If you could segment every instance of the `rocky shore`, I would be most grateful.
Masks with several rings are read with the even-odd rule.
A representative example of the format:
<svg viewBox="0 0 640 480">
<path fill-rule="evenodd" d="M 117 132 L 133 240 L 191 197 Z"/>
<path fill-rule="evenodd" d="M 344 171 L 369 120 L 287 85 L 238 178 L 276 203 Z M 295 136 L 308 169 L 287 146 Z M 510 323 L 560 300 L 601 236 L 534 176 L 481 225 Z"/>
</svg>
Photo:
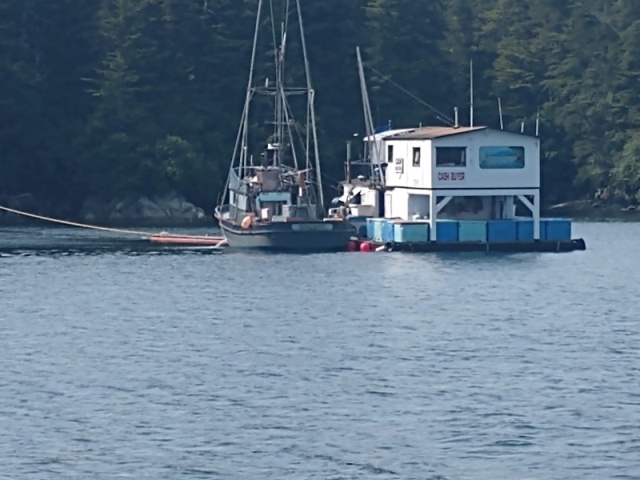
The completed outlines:
<svg viewBox="0 0 640 480">
<path fill-rule="evenodd" d="M 114 198 L 100 198 L 96 197 L 85 200 L 79 208 L 73 208 L 67 205 L 55 204 L 50 201 L 42 201 L 29 194 L 0 197 L 0 205 L 14 209 L 38 215 L 95 225 L 116 226 L 136 225 L 171 226 L 191 226 L 208 225 L 214 223 L 214 219 L 201 208 L 189 202 L 180 194 L 175 191 L 164 195 L 156 196 L 147 196 L 133 193 Z M 35 222 L 31 219 L 10 213 L 0 211 L 0 224 L 7 225 L 17 225 Z"/>
<path fill-rule="evenodd" d="M 594 200 L 578 200 L 552 205 L 543 209 L 544 216 L 550 216 L 571 217 L 579 219 L 617 219 L 640 220 L 640 206 L 631 204 L 624 204 L 616 202 L 607 202 L 598 199 Z"/>
</svg>

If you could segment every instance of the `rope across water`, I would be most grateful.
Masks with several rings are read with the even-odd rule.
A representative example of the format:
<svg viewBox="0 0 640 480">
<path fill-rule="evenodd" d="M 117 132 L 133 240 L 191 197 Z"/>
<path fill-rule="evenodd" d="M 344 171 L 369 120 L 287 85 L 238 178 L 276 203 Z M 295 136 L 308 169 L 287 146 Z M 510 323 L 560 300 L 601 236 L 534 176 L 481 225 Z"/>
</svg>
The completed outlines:
<svg viewBox="0 0 640 480">
<path fill-rule="evenodd" d="M 145 239 L 155 241 L 166 239 L 175 239 L 172 243 L 177 244 L 183 243 L 192 245 L 198 243 L 219 247 L 226 244 L 224 237 L 214 237 L 170 234 L 163 232 L 154 233 L 150 232 L 134 230 L 105 227 L 81 223 L 58 219 L 26 212 L 14 209 L 8 207 L 0 206 L 0 211 L 4 211 L 10 213 L 40 220 L 70 226 L 107 232 L 130 235 L 141 236 Z"/>
<path fill-rule="evenodd" d="M 150 236 L 157 235 L 157 233 L 153 233 L 133 230 L 121 229 L 98 226 L 74 222 L 38 215 L 14 209 L 2 206 L 0 206 L 0 210 L 10 213 L 59 224 L 77 227 L 110 232 L 114 233 L 129 234 L 139 236 Z"/>
</svg>

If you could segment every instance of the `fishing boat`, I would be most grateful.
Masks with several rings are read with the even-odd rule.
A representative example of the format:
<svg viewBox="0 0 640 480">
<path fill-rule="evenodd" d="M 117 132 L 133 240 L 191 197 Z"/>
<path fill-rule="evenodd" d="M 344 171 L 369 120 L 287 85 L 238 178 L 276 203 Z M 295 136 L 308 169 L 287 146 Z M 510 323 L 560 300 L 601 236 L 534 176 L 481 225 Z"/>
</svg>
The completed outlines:
<svg viewBox="0 0 640 480">
<path fill-rule="evenodd" d="M 345 250 L 352 236 L 356 234 L 355 227 L 339 216 L 327 217 L 325 213 L 320 159 L 317 138 L 314 104 L 314 91 L 312 87 L 299 0 L 279 0 L 278 8 L 274 8 L 275 0 L 259 0 L 258 4 L 248 83 L 243 111 L 226 184 L 215 214 L 230 247 L 253 248 L 288 251 L 336 251 Z M 300 40 L 293 46 L 302 53 L 303 69 L 299 70 L 302 86 L 292 86 L 290 81 L 285 82 L 285 54 L 287 50 L 289 23 L 290 18 L 296 18 Z M 272 78 L 258 78 L 256 61 L 260 30 L 267 26 L 273 43 L 275 69 L 271 70 Z M 272 129 L 261 142 L 251 144 L 249 140 L 267 133 L 259 131 L 261 124 L 254 118 L 252 105 L 258 97 L 269 99 Z M 281 19 L 274 18 L 275 11 L 284 11 Z M 298 122 L 294 116 L 302 112 L 303 122 Z"/>
</svg>

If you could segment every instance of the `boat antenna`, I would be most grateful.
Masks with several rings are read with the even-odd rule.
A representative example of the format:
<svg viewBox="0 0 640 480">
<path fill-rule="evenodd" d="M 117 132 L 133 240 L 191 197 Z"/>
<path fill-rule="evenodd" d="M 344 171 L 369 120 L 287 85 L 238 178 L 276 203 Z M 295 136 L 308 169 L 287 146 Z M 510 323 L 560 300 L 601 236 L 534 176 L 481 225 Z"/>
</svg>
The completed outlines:
<svg viewBox="0 0 640 480">
<path fill-rule="evenodd" d="M 536 114 L 536 119 L 535 136 L 538 137 L 539 135 L 539 129 L 540 111 L 539 106 L 538 106 Z"/>
<path fill-rule="evenodd" d="M 474 60 L 470 59 L 470 127 L 474 127 L 474 93 L 473 89 L 474 85 L 473 68 L 473 61 Z"/>
<path fill-rule="evenodd" d="M 347 144 L 346 163 L 346 182 L 349 183 L 351 182 L 351 148 L 352 144 L 351 140 L 348 140 L 346 146 Z"/>
</svg>

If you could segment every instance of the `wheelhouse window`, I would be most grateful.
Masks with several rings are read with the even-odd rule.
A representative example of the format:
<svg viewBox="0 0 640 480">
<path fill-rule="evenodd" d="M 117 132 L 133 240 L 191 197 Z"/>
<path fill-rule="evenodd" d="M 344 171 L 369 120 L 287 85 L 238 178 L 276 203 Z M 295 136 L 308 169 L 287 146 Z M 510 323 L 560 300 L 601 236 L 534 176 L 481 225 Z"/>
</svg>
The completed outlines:
<svg viewBox="0 0 640 480">
<path fill-rule="evenodd" d="M 436 167 L 466 167 L 466 147 L 436 147 Z"/>
<path fill-rule="evenodd" d="M 412 164 L 415 168 L 420 166 L 421 156 L 421 149 L 418 147 L 414 147 L 413 150 L 412 160 Z"/>
<path fill-rule="evenodd" d="M 393 145 L 388 145 L 387 148 L 387 164 L 389 164 L 390 165 L 394 163 L 393 153 L 394 153 L 393 149 Z"/>
<path fill-rule="evenodd" d="M 507 147 L 497 146 L 487 146 L 479 148 L 479 166 L 483 169 L 521 169 L 525 167 L 525 154 L 524 147 L 518 146 Z"/>
</svg>

